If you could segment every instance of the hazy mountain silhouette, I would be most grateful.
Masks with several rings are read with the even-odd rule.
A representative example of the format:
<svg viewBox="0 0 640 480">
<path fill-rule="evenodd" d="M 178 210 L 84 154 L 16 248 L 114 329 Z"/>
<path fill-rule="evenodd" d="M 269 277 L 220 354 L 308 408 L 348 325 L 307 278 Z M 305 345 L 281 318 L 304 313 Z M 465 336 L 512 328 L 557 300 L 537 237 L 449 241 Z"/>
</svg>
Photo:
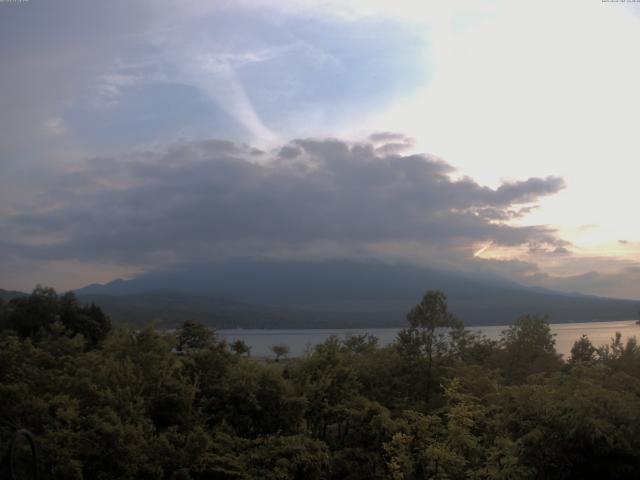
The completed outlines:
<svg viewBox="0 0 640 480">
<path fill-rule="evenodd" d="M 27 295 L 27 294 L 22 292 L 16 291 L 6 290 L 0 289 L 0 299 L 7 301 L 13 298 L 23 297 Z"/>
<path fill-rule="evenodd" d="M 527 287 L 494 275 L 471 275 L 413 266 L 351 261 L 302 262 L 236 260 L 203 265 L 190 265 L 172 270 L 150 272 L 130 280 L 118 280 L 102 285 L 94 284 L 75 291 L 83 301 L 94 301 L 110 311 L 115 320 L 139 322 L 157 319 L 164 323 L 173 324 L 185 318 L 197 319 L 221 327 L 240 327 L 244 328 L 394 326 L 405 325 L 405 313 L 418 301 L 426 290 L 439 289 L 447 294 L 451 310 L 469 325 L 507 324 L 524 313 L 550 314 L 552 322 L 634 319 L 639 302 L 574 294 L 565 294 L 543 289 Z"/>
</svg>

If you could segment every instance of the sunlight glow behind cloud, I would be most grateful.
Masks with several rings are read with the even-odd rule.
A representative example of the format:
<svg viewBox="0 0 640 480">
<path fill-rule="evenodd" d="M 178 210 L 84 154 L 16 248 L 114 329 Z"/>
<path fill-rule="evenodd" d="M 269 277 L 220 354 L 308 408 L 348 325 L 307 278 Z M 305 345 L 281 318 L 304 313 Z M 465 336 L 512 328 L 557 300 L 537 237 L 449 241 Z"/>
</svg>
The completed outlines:
<svg viewBox="0 0 640 480">
<path fill-rule="evenodd" d="M 553 224 L 565 232 L 567 239 L 592 252 L 606 253 L 620 237 L 640 238 L 640 226 L 629 219 L 628 206 L 634 201 L 639 171 L 640 146 L 637 142 L 637 113 L 640 109 L 640 63 L 633 61 L 640 47 L 640 18 L 630 9 L 594 2 L 504 2 L 469 21 L 465 20 L 465 4 L 456 4 L 456 10 L 449 12 L 449 28 L 443 27 L 439 16 L 435 16 L 440 27 L 431 31 L 435 68 L 433 79 L 419 92 L 370 120 L 371 128 L 390 127 L 417 137 L 418 146 L 440 155 L 460 168 L 461 172 L 492 186 L 502 179 L 552 172 L 566 178 L 569 188 L 565 193 L 543 201 L 540 208 L 522 221 Z M 590 222 L 599 224 L 599 242 L 594 243 L 594 233 L 575 232 L 574 226 Z"/>
</svg>

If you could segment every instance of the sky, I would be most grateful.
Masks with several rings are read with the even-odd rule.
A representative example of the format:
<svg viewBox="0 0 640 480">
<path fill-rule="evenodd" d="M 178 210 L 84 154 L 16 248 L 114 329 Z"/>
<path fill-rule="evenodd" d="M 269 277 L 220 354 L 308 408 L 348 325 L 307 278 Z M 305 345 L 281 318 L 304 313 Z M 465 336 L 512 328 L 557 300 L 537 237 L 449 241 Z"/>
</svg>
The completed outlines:
<svg viewBox="0 0 640 480">
<path fill-rule="evenodd" d="M 640 225 L 635 216 L 640 154 L 637 113 L 640 109 L 640 3 L 595 0 L 511 1 L 255 0 L 138 0 L 101 2 L 24 0 L 0 3 L 0 288 L 30 290 L 37 282 L 63 290 L 179 264 L 241 257 L 318 260 L 342 258 L 418 264 L 457 270 L 498 274 L 522 283 L 565 291 L 640 299 Z"/>
</svg>

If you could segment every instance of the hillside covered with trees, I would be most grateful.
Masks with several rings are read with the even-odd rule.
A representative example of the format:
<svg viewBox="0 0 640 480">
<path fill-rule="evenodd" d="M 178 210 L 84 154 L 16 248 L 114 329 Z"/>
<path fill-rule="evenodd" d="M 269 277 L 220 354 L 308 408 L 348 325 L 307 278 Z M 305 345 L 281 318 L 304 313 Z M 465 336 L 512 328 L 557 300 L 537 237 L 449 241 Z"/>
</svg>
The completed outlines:
<svg viewBox="0 0 640 480">
<path fill-rule="evenodd" d="M 269 480 L 336 479 L 623 479 L 634 478 L 640 470 L 640 350 L 634 338 L 623 344 L 618 336 L 606 347 L 595 348 L 585 336 L 576 343 L 567 362 L 558 355 L 545 317 L 521 316 L 496 342 L 469 332 L 449 312 L 444 294 L 429 291 L 407 315 L 407 325 L 391 346 L 380 347 L 373 336 L 331 338 L 301 358 L 255 359 L 243 343 L 227 344 L 212 331 L 194 322 L 186 322 L 172 335 L 149 326 L 140 329 L 114 328 L 98 305 L 79 305 L 72 294 L 58 295 L 51 289 L 37 288 L 31 296 L 0 302 L 0 455 L 4 455 L 17 429 L 28 429 L 34 436 L 38 448 L 41 479 L 265 479 Z M 7 457 L 2 466 L 7 475 Z"/>
</svg>

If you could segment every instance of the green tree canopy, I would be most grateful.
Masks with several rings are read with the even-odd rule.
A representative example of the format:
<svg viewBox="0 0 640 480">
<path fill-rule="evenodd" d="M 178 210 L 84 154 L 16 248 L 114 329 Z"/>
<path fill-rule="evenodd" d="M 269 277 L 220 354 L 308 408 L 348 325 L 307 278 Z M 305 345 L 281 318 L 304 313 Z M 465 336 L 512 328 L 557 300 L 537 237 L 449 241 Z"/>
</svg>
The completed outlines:
<svg viewBox="0 0 640 480">
<path fill-rule="evenodd" d="M 214 342 L 215 338 L 215 333 L 211 328 L 199 322 L 187 320 L 183 322 L 177 330 L 176 334 L 177 344 L 177 348 L 179 351 L 183 351 L 206 348 Z"/>
<path fill-rule="evenodd" d="M 64 333 L 70 336 L 82 335 L 90 348 L 96 348 L 107 336 L 111 328 L 111 321 L 101 308 L 94 304 L 84 305 L 79 302 L 72 291 L 59 296 L 54 289 L 38 285 L 29 296 L 11 299 L 1 310 L 0 317 L 0 327 L 13 330 L 20 336 L 24 338 L 29 337 L 35 340 L 42 338 L 55 332 L 60 333 L 60 328 L 55 327 L 56 323 L 62 325 Z"/>
<path fill-rule="evenodd" d="M 440 291 L 427 291 L 421 300 L 407 315 L 409 326 L 398 333 L 397 344 L 399 349 L 407 359 L 409 372 L 406 381 L 424 385 L 424 392 L 420 394 L 427 402 L 430 400 L 433 388 L 438 383 L 435 379 L 434 368 L 447 354 L 451 345 L 452 330 L 463 330 L 463 323 L 450 314 L 446 301 L 446 295 Z"/>
<path fill-rule="evenodd" d="M 591 342 L 588 337 L 589 336 L 583 334 L 574 344 L 571 349 L 571 353 L 569 361 L 574 364 L 579 363 L 589 362 L 593 362 L 596 358 L 597 350 Z"/>
<path fill-rule="evenodd" d="M 509 328 L 503 331 L 501 341 L 502 353 L 499 366 L 504 372 L 506 380 L 511 383 L 523 381 L 528 375 L 545 372 L 554 372 L 562 368 L 561 356 L 555 351 L 555 341 L 546 316 L 524 315 L 516 320 Z"/>
</svg>

